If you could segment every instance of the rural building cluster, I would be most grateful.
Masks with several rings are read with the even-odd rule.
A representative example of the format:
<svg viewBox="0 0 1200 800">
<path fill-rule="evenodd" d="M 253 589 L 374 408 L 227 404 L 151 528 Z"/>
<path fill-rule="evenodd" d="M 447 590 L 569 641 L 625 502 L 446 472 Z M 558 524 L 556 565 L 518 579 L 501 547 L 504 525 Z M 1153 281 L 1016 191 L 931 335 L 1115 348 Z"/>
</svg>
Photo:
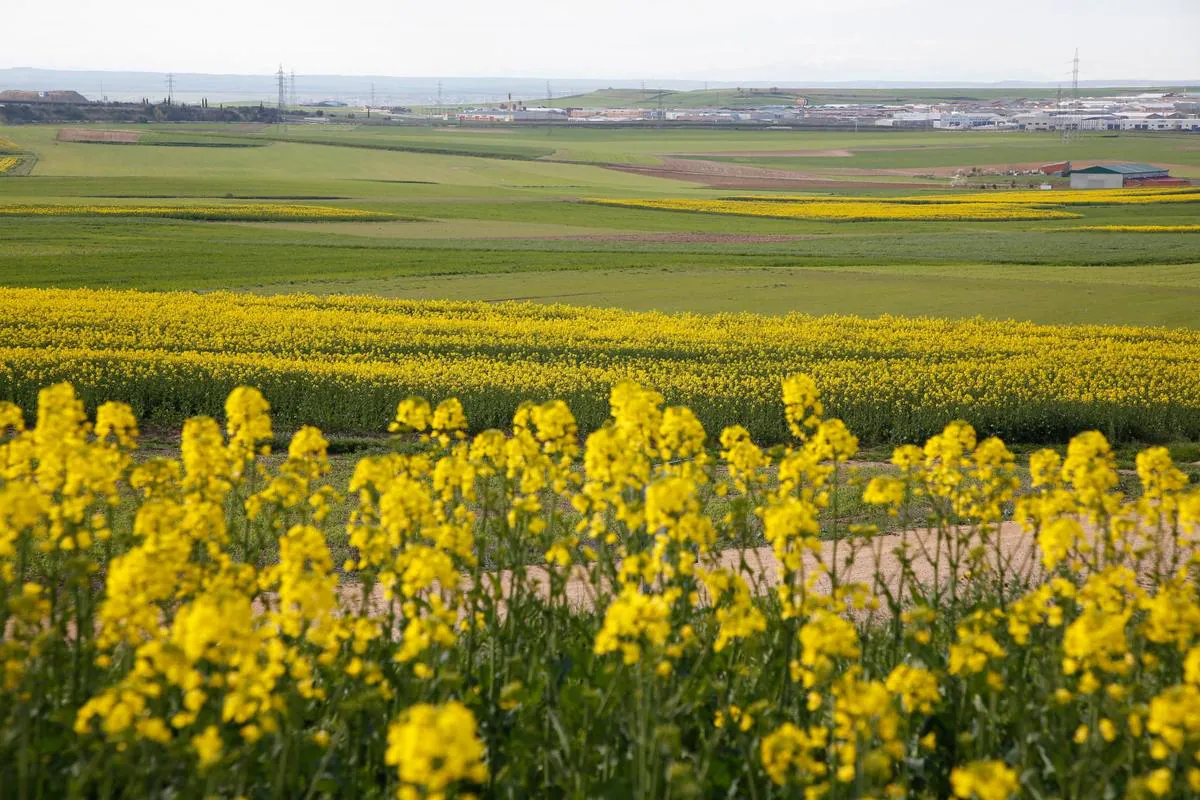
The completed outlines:
<svg viewBox="0 0 1200 800">
<path fill-rule="evenodd" d="M 801 95 L 799 102 L 768 104 L 752 107 L 674 108 L 662 105 L 628 108 L 528 106 L 518 102 L 458 110 L 436 110 L 434 114 L 445 119 L 471 123 L 559 122 L 588 124 L 654 122 L 806 126 L 868 126 L 927 129 L 1043 131 L 1173 131 L 1200 132 L 1200 93 L 1155 92 L 1115 96 L 1063 100 L 1001 99 L 990 101 L 922 103 L 862 103 L 808 104 Z"/>
</svg>

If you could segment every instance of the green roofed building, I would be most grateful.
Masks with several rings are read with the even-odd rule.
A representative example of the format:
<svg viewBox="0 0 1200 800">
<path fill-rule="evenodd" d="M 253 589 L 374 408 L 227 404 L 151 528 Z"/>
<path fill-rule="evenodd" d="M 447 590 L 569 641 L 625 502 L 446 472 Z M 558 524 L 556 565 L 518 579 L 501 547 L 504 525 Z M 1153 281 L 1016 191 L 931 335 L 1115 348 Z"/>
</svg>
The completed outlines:
<svg viewBox="0 0 1200 800">
<path fill-rule="evenodd" d="M 1072 189 L 1117 189 L 1135 185 L 1156 185 L 1164 182 L 1173 182 L 1166 169 L 1143 163 L 1116 163 L 1070 170 L 1070 185 Z"/>
</svg>

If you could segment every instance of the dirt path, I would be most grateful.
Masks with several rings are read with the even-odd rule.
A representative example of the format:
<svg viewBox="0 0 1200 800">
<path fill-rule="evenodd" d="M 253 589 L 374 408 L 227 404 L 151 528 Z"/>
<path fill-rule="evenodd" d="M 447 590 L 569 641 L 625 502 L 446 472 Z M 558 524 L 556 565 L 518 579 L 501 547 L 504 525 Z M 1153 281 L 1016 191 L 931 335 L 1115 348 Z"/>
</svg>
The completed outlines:
<svg viewBox="0 0 1200 800">
<path fill-rule="evenodd" d="M 874 588 L 885 586 L 894 592 L 899 590 L 903 571 L 898 553 L 904 552 L 911 565 L 911 577 L 924 586 L 950 575 L 947 559 L 949 554 L 945 541 L 939 554 L 936 532 L 919 529 L 882 535 L 851 545 L 849 540 L 823 541 L 821 555 L 808 554 L 804 560 L 804 572 L 809 575 L 818 573 L 820 563 L 837 569 L 839 583 L 863 583 Z M 986 560 L 994 567 L 1002 567 L 1006 574 L 1028 576 L 1040 568 L 1032 537 L 1015 522 L 1001 522 L 989 539 Z M 763 594 L 777 584 L 781 575 L 780 565 L 770 546 L 745 549 L 729 549 L 719 552 L 717 559 L 720 564 L 741 574 L 756 594 Z M 565 587 L 568 606 L 584 611 L 595 605 L 595 590 L 581 567 L 575 567 Z M 550 575 L 544 567 L 534 566 L 527 570 L 528 588 L 544 597 L 549 595 Z M 361 587 L 353 582 L 338 587 L 344 607 L 359 608 L 361 603 Z M 484 575 L 485 584 L 498 579 L 503 596 L 510 597 L 513 590 L 513 574 L 508 570 Z M 368 601 L 369 608 L 378 613 L 388 607 L 382 588 L 376 587 Z M 815 590 L 827 594 L 831 581 L 827 574 L 816 581 Z M 464 577 L 463 588 L 468 590 L 471 582 Z"/>
</svg>

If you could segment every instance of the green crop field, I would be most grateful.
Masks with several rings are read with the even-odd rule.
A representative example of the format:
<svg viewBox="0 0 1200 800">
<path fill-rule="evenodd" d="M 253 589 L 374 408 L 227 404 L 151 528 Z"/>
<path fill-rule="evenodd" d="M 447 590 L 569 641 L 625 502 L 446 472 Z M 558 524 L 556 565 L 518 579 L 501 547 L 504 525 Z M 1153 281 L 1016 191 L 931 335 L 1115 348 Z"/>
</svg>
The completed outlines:
<svg viewBox="0 0 1200 800">
<path fill-rule="evenodd" d="M 164 125 L 124 126 L 141 134 L 138 143 L 117 145 L 58 141 L 58 126 L 0 127 L 0 142 L 36 161 L 29 175 L 0 177 L 0 206 L 201 205 L 243 202 L 318 205 L 391 214 L 396 219 L 358 222 L 219 222 L 134 218 L 0 216 L 0 285 L 25 286 L 370 293 L 408 298 L 527 299 L 648 310 L 900 314 L 1193 326 L 1200 289 L 1200 234 L 1068 232 L 1063 221 L 842 223 L 728 216 L 592 205 L 587 198 L 714 198 L 760 191 L 887 194 L 950 190 L 949 178 L 916 177 L 926 171 L 1054 161 L 1124 159 L 1169 164 L 1175 174 L 1200 176 L 1200 137 L 1181 135 L 1086 135 L 1066 146 L 1054 135 L 873 131 L 860 134 L 832 132 L 561 128 L 432 128 L 342 124 L 273 126 Z M 1075 225 L 1185 225 L 1196 221 L 1195 205 L 1081 207 Z M 765 167 L 795 176 L 795 185 L 738 188 L 739 169 Z M 728 175 L 685 174 L 677 166 L 694 162 L 729 170 Z"/>
</svg>

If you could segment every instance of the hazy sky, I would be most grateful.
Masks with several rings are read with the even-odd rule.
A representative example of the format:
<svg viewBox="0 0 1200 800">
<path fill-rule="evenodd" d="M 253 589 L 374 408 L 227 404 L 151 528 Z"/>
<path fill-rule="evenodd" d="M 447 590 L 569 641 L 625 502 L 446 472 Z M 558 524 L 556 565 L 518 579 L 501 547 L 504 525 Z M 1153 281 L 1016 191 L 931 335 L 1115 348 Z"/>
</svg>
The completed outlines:
<svg viewBox="0 0 1200 800">
<path fill-rule="evenodd" d="M 188 3 L 157 0 L 55 0 L 21 21 L 27 35 L 5 37 L 0 49 L 0 67 L 25 67 L 265 74 L 281 63 L 301 74 L 369 74 L 407 76 L 499 76 L 741 80 L 1025 80 L 1069 81 L 1071 53 L 1080 48 L 1082 79 L 1200 79 L 1200 0 L 677 0 L 291 0 L 206 0 Z"/>
</svg>

